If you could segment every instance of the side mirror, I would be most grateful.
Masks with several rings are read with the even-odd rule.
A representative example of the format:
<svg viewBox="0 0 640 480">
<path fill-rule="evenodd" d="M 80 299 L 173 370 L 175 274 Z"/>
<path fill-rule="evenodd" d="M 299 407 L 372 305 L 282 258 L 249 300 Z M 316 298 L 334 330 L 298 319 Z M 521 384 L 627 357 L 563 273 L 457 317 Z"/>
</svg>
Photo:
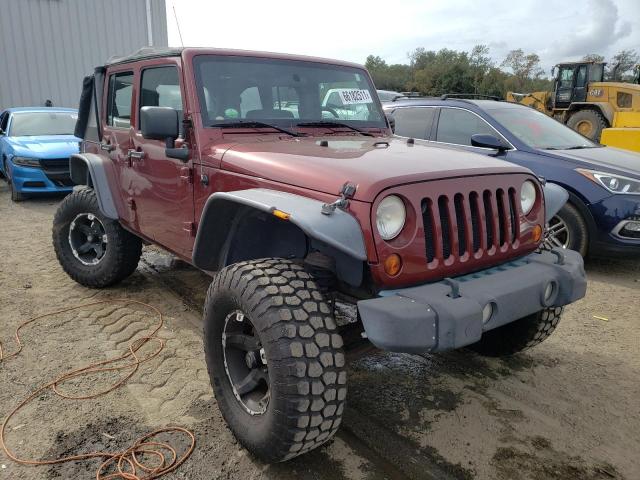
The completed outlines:
<svg viewBox="0 0 640 480">
<path fill-rule="evenodd" d="M 394 134 L 395 132 L 395 119 L 389 114 L 385 114 L 386 119 L 388 126 L 392 131 Z"/>
<path fill-rule="evenodd" d="M 498 138 L 493 135 L 485 134 L 475 134 L 471 136 L 471 145 L 475 147 L 494 149 L 500 151 L 504 151 L 510 148 L 506 145 Z"/>
<path fill-rule="evenodd" d="M 189 157 L 189 150 L 186 148 L 175 148 L 175 141 L 179 135 L 179 116 L 177 110 L 167 107 L 144 106 L 140 110 L 140 127 L 143 138 L 148 139 L 165 140 L 166 146 L 165 154 L 169 157 L 187 161 Z"/>
<path fill-rule="evenodd" d="M 4 136 L 5 134 L 4 130 L 0 128 L 0 136 Z"/>
</svg>

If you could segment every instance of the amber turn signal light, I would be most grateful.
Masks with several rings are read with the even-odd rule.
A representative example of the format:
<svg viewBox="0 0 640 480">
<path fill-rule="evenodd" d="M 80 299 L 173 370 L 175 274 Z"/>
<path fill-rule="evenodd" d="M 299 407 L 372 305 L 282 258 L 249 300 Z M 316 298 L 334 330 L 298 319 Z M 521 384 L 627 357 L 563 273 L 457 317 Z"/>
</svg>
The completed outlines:
<svg viewBox="0 0 640 480">
<path fill-rule="evenodd" d="M 273 215 L 283 220 L 287 220 L 290 218 L 290 214 L 277 209 L 274 209 L 272 212 Z"/>
<path fill-rule="evenodd" d="M 398 274 L 402 267 L 402 261 L 399 255 L 394 253 L 385 259 L 384 264 L 384 269 L 386 273 L 390 276 L 394 276 Z"/>
<path fill-rule="evenodd" d="M 539 242 L 542 237 L 542 227 L 539 225 L 535 225 L 532 231 L 533 238 L 534 242 Z"/>
</svg>

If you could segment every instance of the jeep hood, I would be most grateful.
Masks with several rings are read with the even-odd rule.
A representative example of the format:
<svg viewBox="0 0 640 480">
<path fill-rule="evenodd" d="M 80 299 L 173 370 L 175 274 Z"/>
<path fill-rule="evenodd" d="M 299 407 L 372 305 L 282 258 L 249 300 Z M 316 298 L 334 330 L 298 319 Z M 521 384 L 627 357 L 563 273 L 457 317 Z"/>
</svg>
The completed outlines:
<svg viewBox="0 0 640 480">
<path fill-rule="evenodd" d="M 50 158 L 66 158 L 78 152 L 80 139 L 72 135 L 50 135 L 48 136 L 36 136 L 8 137 L 9 142 L 15 156 L 21 156 L 39 158 L 45 159 Z"/>
<path fill-rule="evenodd" d="M 528 169 L 491 157 L 444 147 L 417 144 L 410 145 L 404 140 L 397 138 L 373 138 L 357 136 L 341 136 L 300 138 L 296 137 L 282 139 L 275 135 L 263 140 L 234 144 L 227 149 L 222 158 L 221 167 L 226 170 L 279 182 L 333 195 L 337 195 L 344 183 L 348 181 L 358 184 L 355 200 L 371 202 L 384 189 L 402 184 L 465 176 L 513 173 L 531 173 Z"/>
</svg>

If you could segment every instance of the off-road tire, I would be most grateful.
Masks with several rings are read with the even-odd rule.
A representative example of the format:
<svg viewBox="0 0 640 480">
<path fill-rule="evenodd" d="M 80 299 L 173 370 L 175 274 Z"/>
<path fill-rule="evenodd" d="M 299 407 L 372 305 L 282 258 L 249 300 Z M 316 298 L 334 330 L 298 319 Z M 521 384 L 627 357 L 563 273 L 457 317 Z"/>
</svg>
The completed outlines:
<svg viewBox="0 0 640 480">
<path fill-rule="evenodd" d="M 300 265 L 292 261 L 279 259 L 262 259 L 234 264 L 222 270 L 216 275 L 209 288 L 204 310 L 204 351 L 209 375 L 220 411 L 232 431 L 241 444 L 260 459 L 269 462 L 284 461 L 305 453 L 327 442 L 336 432 L 341 422 L 347 392 L 345 358 L 342 338 L 338 332 L 332 312 L 311 275 Z M 222 333 L 228 312 L 239 309 L 249 317 L 262 343 L 267 361 L 271 395 L 265 413 L 251 416 L 236 398 L 223 361 Z"/>
<path fill-rule="evenodd" d="M 496 357 L 511 355 L 522 351 L 537 345 L 549 337 L 559 323 L 563 310 L 562 306 L 545 309 L 508 324 L 486 332 L 482 335 L 481 340 L 467 347 L 472 350 L 482 355 Z"/>
<path fill-rule="evenodd" d="M 568 249 L 574 250 L 581 254 L 581 256 L 586 257 L 588 252 L 589 240 L 589 232 L 585 221 L 576 207 L 570 203 L 566 203 L 557 214 L 567 226 L 569 231 L 569 242 L 567 246 Z"/>
<path fill-rule="evenodd" d="M 83 188 L 75 191 L 63 199 L 58 208 L 54 217 L 52 235 L 54 249 L 59 262 L 67 274 L 74 280 L 84 286 L 92 288 L 101 288 L 116 284 L 132 274 L 135 270 L 141 255 L 142 243 L 140 238 L 127 231 L 115 220 L 105 217 L 100 211 L 94 190 L 90 188 Z M 73 254 L 69 240 L 69 232 L 70 224 L 78 214 L 93 214 L 104 226 L 108 241 L 104 256 L 97 265 L 84 265 Z"/>
<path fill-rule="evenodd" d="M 608 127 L 608 124 L 605 118 L 598 111 L 591 108 L 587 108 L 578 111 L 572 114 L 567 121 L 567 126 L 596 142 L 600 141 L 602 130 Z M 584 134 L 578 130 L 578 125 L 584 122 L 587 122 L 591 124 L 591 132 Z"/>
</svg>

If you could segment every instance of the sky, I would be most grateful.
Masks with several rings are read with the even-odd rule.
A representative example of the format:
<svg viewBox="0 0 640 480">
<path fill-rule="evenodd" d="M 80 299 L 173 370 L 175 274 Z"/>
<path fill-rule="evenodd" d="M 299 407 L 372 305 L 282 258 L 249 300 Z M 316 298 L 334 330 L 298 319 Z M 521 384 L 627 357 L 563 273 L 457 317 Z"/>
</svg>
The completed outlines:
<svg viewBox="0 0 640 480">
<path fill-rule="evenodd" d="M 378 55 L 389 63 L 408 63 L 408 53 L 418 47 L 434 50 L 445 48 L 469 51 L 476 44 L 488 44 L 493 59 L 498 66 L 510 50 L 521 48 L 527 53 L 537 53 L 547 75 L 553 65 L 561 61 L 578 60 L 586 54 L 597 53 L 609 58 L 622 49 L 640 49 L 640 0 L 596 0 L 576 1 L 528 0 L 375 0 L 351 2 L 343 0 L 298 1 L 280 0 L 262 1 L 166 0 L 169 46 L 181 46 L 176 20 L 177 16 L 184 45 L 259 50 L 318 56 L 363 63 L 369 54 Z"/>
</svg>

